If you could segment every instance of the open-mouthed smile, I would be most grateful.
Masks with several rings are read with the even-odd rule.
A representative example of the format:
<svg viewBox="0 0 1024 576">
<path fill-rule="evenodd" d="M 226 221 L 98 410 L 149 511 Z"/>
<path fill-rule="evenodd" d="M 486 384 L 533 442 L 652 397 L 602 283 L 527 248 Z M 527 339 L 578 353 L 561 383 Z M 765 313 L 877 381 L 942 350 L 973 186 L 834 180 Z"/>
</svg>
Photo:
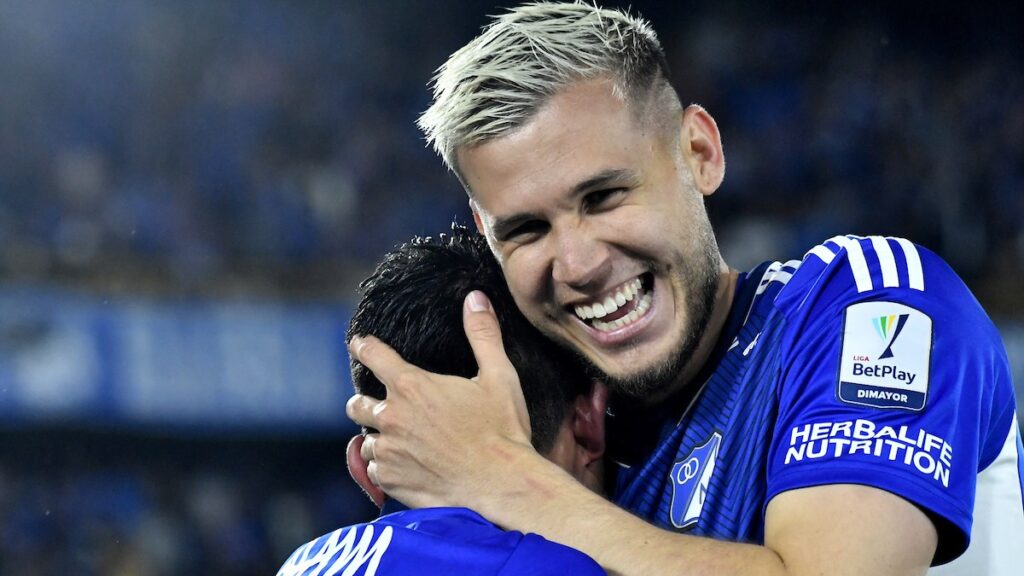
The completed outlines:
<svg viewBox="0 0 1024 576">
<path fill-rule="evenodd" d="M 653 278 L 648 272 L 626 282 L 611 290 L 602 298 L 595 298 L 592 302 L 575 304 L 571 307 L 574 314 L 587 325 L 601 332 L 611 332 L 631 325 L 644 317 L 651 308 L 652 299 Z"/>
</svg>

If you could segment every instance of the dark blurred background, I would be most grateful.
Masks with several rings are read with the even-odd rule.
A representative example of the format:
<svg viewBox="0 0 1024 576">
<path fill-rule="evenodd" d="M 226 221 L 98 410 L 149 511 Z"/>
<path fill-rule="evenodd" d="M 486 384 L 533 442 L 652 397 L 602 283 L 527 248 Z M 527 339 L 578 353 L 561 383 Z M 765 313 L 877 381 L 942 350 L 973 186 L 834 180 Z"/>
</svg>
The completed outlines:
<svg viewBox="0 0 1024 576">
<path fill-rule="evenodd" d="M 374 513 L 344 471 L 344 443 L 355 430 L 343 414 L 350 391 L 343 334 L 357 285 L 387 249 L 415 234 L 442 233 L 453 219 L 468 222 L 465 195 L 425 144 L 413 121 L 429 105 L 428 78 L 450 53 L 469 40 L 500 6 L 480 1 L 289 2 L 282 0 L 122 1 L 0 0 L 0 575 L 272 574 L 297 544 Z M 660 3 L 631 1 L 632 8 L 652 20 L 666 48 L 682 99 L 703 104 L 720 123 L 728 162 L 726 183 L 709 205 L 727 261 L 741 270 L 765 259 L 797 259 L 811 246 L 839 233 L 903 235 L 942 254 L 967 281 L 1002 330 L 1019 385 L 1024 379 L 1024 81 L 1021 10 L 1008 4 L 862 4 L 775 2 Z"/>
</svg>

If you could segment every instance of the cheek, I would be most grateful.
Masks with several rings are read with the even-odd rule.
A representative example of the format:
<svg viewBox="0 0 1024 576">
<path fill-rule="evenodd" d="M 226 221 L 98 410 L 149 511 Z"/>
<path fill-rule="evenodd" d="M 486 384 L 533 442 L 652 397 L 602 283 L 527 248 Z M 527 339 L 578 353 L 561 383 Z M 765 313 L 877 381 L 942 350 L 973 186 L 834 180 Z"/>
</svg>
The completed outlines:
<svg viewBox="0 0 1024 576">
<path fill-rule="evenodd" d="M 545 276 L 545 267 L 542 258 L 530 247 L 523 246 L 518 249 L 510 255 L 506 257 L 503 263 L 503 269 L 509 289 L 518 307 L 529 316 L 532 309 L 536 309 L 545 296 L 548 283 Z"/>
<path fill-rule="evenodd" d="M 616 244 L 631 252 L 636 252 L 637 256 L 647 259 L 655 257 L 677 242 L 680 230 L 679 222 L 670 211 L 653 209 L 642 207 L 625 207 L 616 214 L 610 214 L 600 225 L 601 232 L 610 244 Z"/>
</svg>

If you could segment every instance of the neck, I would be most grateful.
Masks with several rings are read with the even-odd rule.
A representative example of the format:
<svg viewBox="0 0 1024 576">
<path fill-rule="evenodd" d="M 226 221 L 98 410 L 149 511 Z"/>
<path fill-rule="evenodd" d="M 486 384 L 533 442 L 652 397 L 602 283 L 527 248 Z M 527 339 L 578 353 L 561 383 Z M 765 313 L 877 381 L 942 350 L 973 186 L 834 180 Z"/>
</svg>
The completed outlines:
<svg viewBox="0 0 1024 576">
<path fill-rule="evenodd" d="M 720 271 L 718 284 L 711 313 L 704 331 L 698 344 L 690 360 L 679 374 L 672 386 L 668 388 L 669 392 L 666 397 L 687 389 L 692 380 L 701 372 L 715 348 L 728 318 L 733 303 L 739 271 L 729 269 L 724 261 L 720 261 Z M 649 404 L 655 404 L 661 402 L 664 398 L 650 399 Z"/>
</svg>

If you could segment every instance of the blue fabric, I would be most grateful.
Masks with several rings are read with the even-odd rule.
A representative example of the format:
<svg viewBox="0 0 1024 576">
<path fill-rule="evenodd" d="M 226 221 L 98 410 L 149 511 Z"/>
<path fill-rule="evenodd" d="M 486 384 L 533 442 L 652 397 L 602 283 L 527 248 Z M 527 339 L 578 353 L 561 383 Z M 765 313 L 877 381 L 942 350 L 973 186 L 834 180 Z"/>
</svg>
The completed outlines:
<svg viewBox="0 0 1024 576">
<path fill-rule="evenodd" d="M 568 574 L 588 576 L 606 574 L 597 563 L 579 551 L 546 540 L 536 535 L 502 530 L 471 510 L 464 508 L 428 508 L 424 509 L 405 509 L 384 515 L 373 522 L 342 528 L 299 547 L 282 566 L 277 576 L 309 576 L 346 573 L 353 576 L 434 575 L 492 575 L 496 576 L 541 575 L 564 576 Z M 401 503 L 390 501 L 385 510 L 402 509 Z"/>
<path fill-rule="evenodd" d="M 764 511 L 771 498 L 784 491 L 824 484 L 854 483 L 872 486 L 897 494 L 929 512 L 939 528 L 940 540 L 935 562 L 940 564 L 962 553 L 969 542 L 976 476 L 997 454 L 1013 421 L 1014 398 L 1007 357 L 994 326 L 960 279 L 934 253 L 893 239 L 837 237 L 812 250 L 800 261 L 767 263 L 741 277 L 730 318 L 717 348 L 726 350 L 702 381 L 695 401 L 662 418 L 659 440 L 642 459 L 619 466 L 614 501 L 660 527 L 713 537 L 759 543 L 764 540 Z M 626 435 L 645 427 L 612 417 L 614 433 Z M 721 439 L 714 452 L 704 448 L 718 435 Z M 881 318 L 870 318 L 874 310 L 885 310 Z"/>
</svg>

